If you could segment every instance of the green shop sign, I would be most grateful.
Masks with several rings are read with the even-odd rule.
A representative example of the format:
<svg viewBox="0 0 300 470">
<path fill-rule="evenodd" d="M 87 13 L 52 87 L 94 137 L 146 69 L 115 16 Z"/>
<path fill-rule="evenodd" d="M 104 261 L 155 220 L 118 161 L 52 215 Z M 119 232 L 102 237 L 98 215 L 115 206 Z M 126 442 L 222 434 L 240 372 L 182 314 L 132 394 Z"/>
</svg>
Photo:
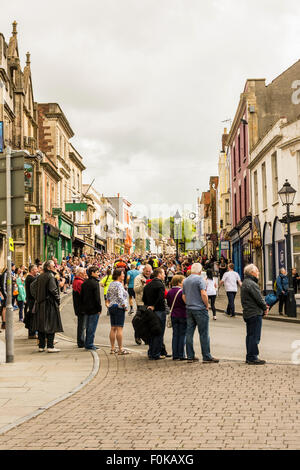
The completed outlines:
<svg viewBox="0 0 300 470">
<path fill-rule="evenodd" d="M 62 208 L 52 208 L 52 216 L 58 216 L 62 215 Z"/>
<path fill-rule="evenodd" d="M 65 212 L 83 211 L 87 212 L 87 203 L 65 203 Z"/>
<path fill-rule="evenodd" d="M 59 228 L 62 234 L 63 235 L 67 237 L 71 238 L 73 233 L 73 225 L 72 225 L 65 221 L 63 219 L 59 217 Z"/>
</svg>

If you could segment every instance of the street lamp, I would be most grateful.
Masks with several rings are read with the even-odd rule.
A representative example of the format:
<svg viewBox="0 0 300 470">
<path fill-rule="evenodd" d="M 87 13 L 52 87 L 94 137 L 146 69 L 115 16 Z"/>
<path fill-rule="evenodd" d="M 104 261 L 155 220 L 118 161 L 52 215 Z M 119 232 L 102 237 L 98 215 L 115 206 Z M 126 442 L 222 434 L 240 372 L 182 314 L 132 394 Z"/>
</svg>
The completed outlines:
<svg viewBox="0 0 300 470">
<path fill-rule="evenodd" d="M 178 246 L 179 240 L 178 242 L 179 234 L 179 225 L 181 221 L 181 217 L 178 210 L 177 210 L 175 215 L 174 218 L 174 224 L 175 224 L 177 228 L 176 233 L 176 258 L 177 262 L 179 258 L 179 251 Z"/>
<path fill-rule="evenodd" d="M 296 191 L 290 184 L 287 179 L 282 188 L 278 193 L 282 203 L 287 209 L 286 215 L 287 231 L 286 239 L 287 247 L 287 265 L 289 286 L 286 307 L 286 312 L 287 316 L 292 317 L 296 317 L 297 315 L 295 296 L 293 285 L 292 274 L 292 259 L 291 248 L 290 225 L 290 206 L 293 205 L 294 199 L 295 199 Z"/>
</svg>

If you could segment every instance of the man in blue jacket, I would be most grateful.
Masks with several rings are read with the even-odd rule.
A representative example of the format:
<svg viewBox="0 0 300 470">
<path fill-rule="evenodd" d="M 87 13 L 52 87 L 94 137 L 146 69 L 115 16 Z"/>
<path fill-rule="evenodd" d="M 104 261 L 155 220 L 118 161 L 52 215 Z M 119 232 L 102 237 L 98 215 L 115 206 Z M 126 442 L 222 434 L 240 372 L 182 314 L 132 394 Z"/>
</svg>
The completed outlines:
<svg viewBox="0 0 300 470">
<path fill-rule="evenodd" d="M 279 275 L 276 280 L 277 287 L 276 288 L 276 294 L 279 299 L 279 315 L 283 315 L 282 310 L 283 312 L 283 305 L 284 307 L 284 314 L 286 315 L 287 294 L 288 294 L 289 283 L 287 273 L 285 269 L 281 267 Z"/>
</svg>

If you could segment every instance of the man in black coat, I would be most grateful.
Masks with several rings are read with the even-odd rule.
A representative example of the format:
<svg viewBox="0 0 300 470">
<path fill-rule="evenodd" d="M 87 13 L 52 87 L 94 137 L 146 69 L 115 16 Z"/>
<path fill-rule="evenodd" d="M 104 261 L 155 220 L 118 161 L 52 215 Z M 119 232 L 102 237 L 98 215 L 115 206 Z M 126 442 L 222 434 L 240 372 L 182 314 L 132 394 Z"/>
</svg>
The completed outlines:
<svg viewBox="0 0 300 470">
<path fill-rule="evenodd" d="M 261 294 L 258 284 L 259 274 L 259 269 L 253 264 L 249 264 L 244 271 L 244 279 L 241 290 L 241 301 L 243 309 L 243 317 L 247 327 L 246 346 L 247 351 L 246 360 L 246 364 L 257 365 L 261 365 L 265 364 L 265 361 L 258 358 L 259 351 L 258 346 L 261 337 L 262 321 L 262 317 L 268 313 L 268 308 L 266 303 Z"/>
<path fill-rule="evenodd" d="M 77 318 L 77 344 L 79 348 L 84 348 L 85 344 L 85 340 L 86 316 L 82 313 L 81 302 L 81 289 L 84 282 L 87 278 L 85 268 L 77 267 L 75 277 L 73 283 L 73 292 L 72 292 L 74 312 Z"/>
<path fill-rule="evenodd" d="M 102 309 L 100 296 L 99 277 L 99 268 L 95 266 L 88 268 L 88 274 L 89 278 L 82 284 L 80 296 L 81 312 L 85 315 L 86 327 L 85 349 L 89 350 L 93 350 L 100 349 L 94 345 L 94 340 L 98 322 Z"/>
<path fill-rule="evenodd" d="M 30 291 L 35 300 L 32 329 L 38 331 L 39 343 L 39 352 L 43 352 L 45 349 L 47 339 L 47 351 L 50 353 L 56 353 L 61 351 L 54 347 L 54 338 L 56 332 L 63 332 L 59 308 L 60 302 L 60 297 L 58 283 L 57 279 L 55 277 L 56 272 L 54 262 L 50 260 L 44 263 L 43 268 L 44 272 L 31 283 Z"/>
<path fill-rule="evenodd" d="M 25 324 L 25 328 L 28 329 L 28 339 L 33 339 L 37 338 L 36 333 L 32 328 L 33 316 L 32 311 L 34 304 L 35 300 L 30 291 L 30 287 L 37 277 L 38 269 L 36 265 L 29 265 L 29 272 L 25 280 L 26 299 L 25 314 L 24 322 Z"/>
<path fill-rule="evenodd" d="M 160 335 L 155 336 L 151 336 L 149 343 L 148 359 L 153 360 L 157 360 L 162 359 L 161 354 L 163 346 L 163 338 L 165 329 L 166 319 L 165 287 L 164 282 L 165 276 L 165 272 L 163 268 L 158 268 L 154 270 L 153 276 L 154 276 L 153 280 L 146 285 L 144 289 L 143 296 L 143 301 L 145 306 L 156 314 L 160 321 L 162 326 L 162 331 Z"/>
</svg>

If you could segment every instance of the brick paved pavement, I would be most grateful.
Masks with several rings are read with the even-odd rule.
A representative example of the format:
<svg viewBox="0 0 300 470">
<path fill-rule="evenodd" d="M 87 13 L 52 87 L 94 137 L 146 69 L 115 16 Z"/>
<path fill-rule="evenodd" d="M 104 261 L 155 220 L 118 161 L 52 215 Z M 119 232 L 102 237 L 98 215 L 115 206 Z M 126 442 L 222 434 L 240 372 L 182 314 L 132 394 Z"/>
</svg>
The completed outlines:
<svg viewBox="0 0 300 470">
<path fill-rule="evenodd" d="M 300 449 L 300 389 L 299 366 L 269 364 L 265 366 L 253 367 L 237 361 L 214 364 L 188 364 L 167 359 L 158 362 L 148 361 L 146 357 L 137 353 L 124 357 L 108 355 L 109 349 L 103 348 L 99 351 L 101 367 L 98 374 L 90 384 L 67 400 L 56 405 L 41 415 L 10 431 L 0 437 L 0 449 L 174 449 Z"/>
</svg>

